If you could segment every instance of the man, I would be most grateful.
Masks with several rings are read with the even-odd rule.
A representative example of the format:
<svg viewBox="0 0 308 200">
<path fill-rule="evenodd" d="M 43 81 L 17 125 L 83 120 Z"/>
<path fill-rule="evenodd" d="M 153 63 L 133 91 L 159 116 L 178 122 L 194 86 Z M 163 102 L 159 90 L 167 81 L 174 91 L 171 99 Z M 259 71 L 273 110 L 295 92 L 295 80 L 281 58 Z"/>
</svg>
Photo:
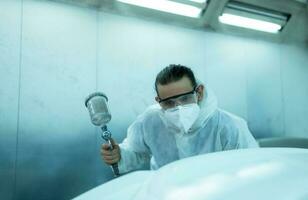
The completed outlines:
<svg viewBox="0 0 308 200">
<path fill-rule="evenodd" d="M 156 100 L 158 104 L 151 106 L 143 113 L 139 116 L 128 129 L 128 133 L 126 139 L 119 145 L 114 142 L 115 149 L 110 153 L 106 144 L 102 145 L 101 154 L 104 161 L 108 164 L 118 163 L 120 173 L 123 173 L 139 169 L 157 169 L 173 161 L 192 156 L 212 152 L 243 148 L 259 147 L 257 143 L 251 134 L 245 121 L 238 117 L 217 108 L 217 102 L 215 96 L 203 85 L 197 82 L 191 69 L 181 65 L 170 65 L 165 68 L 156 76 L 155 87 L 157 94 Z"/>
</svg>

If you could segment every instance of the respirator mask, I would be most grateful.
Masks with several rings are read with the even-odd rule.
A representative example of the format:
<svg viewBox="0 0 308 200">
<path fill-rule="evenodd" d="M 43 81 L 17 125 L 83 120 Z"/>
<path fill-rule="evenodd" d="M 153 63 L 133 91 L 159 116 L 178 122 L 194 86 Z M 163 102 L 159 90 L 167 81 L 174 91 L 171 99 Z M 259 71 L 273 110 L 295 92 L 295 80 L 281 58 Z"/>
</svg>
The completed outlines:
<svg viewBox="0 0 308 200">
<path fill-rule="evenodd" d="M 200 111 L 200 107 L 197 103 L 197 98 L 195 90 L 192 90 L 192 91 L 182 94 L 164 99 L 159 101 L 160 104 L 163 110 L 163 113 L 164 119 L 167 124 L 167 126 L 175 128 L 181 132 L 187 133 L 197 119 L 199 115 Z"/>
<path fill-rule="evenodd" d="M 168 109 L 164 111 L 164 116 L 168 124 L 178 129 L 182 132 L 187 133 L 197 119 L 199 115 L 200 111 L 200 109 L 197 103 L 191 103 L 193 104 L 180 105 L 173 108 Z"/>
</svg>

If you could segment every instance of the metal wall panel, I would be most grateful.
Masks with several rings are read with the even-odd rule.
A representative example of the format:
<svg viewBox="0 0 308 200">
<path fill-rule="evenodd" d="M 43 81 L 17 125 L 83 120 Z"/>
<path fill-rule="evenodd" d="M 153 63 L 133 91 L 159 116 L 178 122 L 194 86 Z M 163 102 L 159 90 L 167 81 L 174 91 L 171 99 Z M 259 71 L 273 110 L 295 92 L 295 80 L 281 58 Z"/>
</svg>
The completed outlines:
<svg viewBox="0 0 308 200">
<path fill-rule="evenodd" d="M 0 13 L 0 159 L 0 199 L 6 199 L 8 200 L 13 199 L 15 170 L 16 150 L 17 126 L 18 117 L 19 81 L 20 42 L 21 24 L 21 0 L 2 0 L 0 3 L 1 12 Z"/>
<path fill-rule="evenodd" d="M 284 118 L 283 101 L 282 90 L 281 67 L 281 55 L 280 51 L 281 45 L 272 43 L 266 43 L 261 41 L 257 41 L 253 44 L 251 43 L 245 50 L 245 56 L 247 72 L 247 94 L 248 116 L 249 127 L 256 137 L 284 136 Z"/>
<path fill-rule="evenodd" d="M 218 100 L 219 107 L 247 119 L 246 83 L 246 67 L 245 63 L 248 61 L 244 57 L 247 45 L 246 46 L 247 41 L 245 39 L 241 38 L 223 35 L 221 34 L 205 33 L 203 37 L 207 38 L 205 45 L 204 43 L 206 63 L 205 67 L 207 68 L 206 75 L 206 79 L 209 85 L 217 96 Z"/>
<path fill-rule="evenodd" d="M 286 135 L 291 136 L 304 137 L 308 137 L 308 104 L 308 64 L 308 51 L 307 47 L 289 46 L 283 45 L 281 58 L 283 79 L 283 94 L 285 114 L 285 129 Z"/>
<path fill-rule="evenodd" d="M 95 186 L 97 182 L 97 173 L 99 161 L 96 146 L 96 136 L 94 127 L 90 123 L 89 117 L 84 105 L 84 98 L 96 88 L 95 74 L 96 70 L 96 11 L 47 1 L 29 1 L 24 1 L 23 16 L 23 27 L 21 81 L 20 127 L 18 149 L 17 178 L 16 195 L 18 199 L 69 199 Z"/>
</svg>

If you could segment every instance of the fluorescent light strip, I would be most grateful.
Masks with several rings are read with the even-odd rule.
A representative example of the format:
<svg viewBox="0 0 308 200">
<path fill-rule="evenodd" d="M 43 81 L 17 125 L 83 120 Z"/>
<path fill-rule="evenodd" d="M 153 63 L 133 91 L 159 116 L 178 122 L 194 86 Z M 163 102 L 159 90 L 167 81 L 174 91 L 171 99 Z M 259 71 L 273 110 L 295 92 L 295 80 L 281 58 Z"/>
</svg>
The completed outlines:
<svg viewBox="0 0 308 200">
<path fill-rule="evenodd" d="M 230 14 L 224 13 L 223 15 L 219 17 L 219 21 L 226 24 L 243 27 L 246 28 L 253 29 L 266 32 L 274 33 L 278 33 L 281 28 L 281 25 L 264 21 L 244 17 Z"/>
<path fill-rule="evenodd" d="M 117 0 L 124 3 L 131 4 L 142 7 L 158 10 L 170 13 L 181 15 L 189 17 L 197 18 L 199 17 L 201 13 L 201 9 L 193 6 L 179 3 L 171 1 L 165 0 Z"/>
<path fill-rule="evenodd" d="M 208 0 L 190 0 L 188 1 L 199 3 L 204 3 Z"/>
</svg>

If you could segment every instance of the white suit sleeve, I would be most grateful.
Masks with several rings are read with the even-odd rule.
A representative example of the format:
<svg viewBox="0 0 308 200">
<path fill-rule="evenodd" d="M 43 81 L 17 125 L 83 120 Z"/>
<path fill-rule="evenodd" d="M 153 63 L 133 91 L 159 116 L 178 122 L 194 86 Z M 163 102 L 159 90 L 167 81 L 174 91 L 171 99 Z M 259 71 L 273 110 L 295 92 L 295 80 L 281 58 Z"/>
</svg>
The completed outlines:
<svg viewBox="0 0 308 200">
<path fill-rule="evenodd" d="M 137 118 L 137 119 L 128 129 L 127 136 L 121 144 L 120 143 L 121 158 L 118 164 L 119 170 L 121 174 L 132 171 L 140 169 L 149 169 L 150 167 L 150 160 L 151 156 L 150 151 L 147 145 L 145 144 L 144 139 L 144 130 L 142 121 L 144 116 L 142 115 Z"/>
<path fill-rule="evenodd" d="M 227 126 L 222 129 L 224 139 L 222 139 L 223 142 L 222 147 L 223 145 L 223 150 L 240 149 L 245 148 L 255 148 L 259 147 L 258 143 L 257 142 L 249 130 L 246 121 L 242 119 L 236 119 L 234 125 Z"/>
</svg>

